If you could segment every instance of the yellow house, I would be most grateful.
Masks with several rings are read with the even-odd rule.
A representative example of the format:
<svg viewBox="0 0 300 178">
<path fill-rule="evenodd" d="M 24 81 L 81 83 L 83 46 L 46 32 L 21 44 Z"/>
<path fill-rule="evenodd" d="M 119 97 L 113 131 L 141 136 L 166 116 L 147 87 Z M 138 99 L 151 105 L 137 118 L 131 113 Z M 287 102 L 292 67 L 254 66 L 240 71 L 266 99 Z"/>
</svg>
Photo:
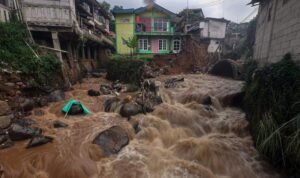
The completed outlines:
<svg viewBox="0 0 300 178">
<path fill-rule="evenodd" d="M 130 54 L 130 49 L 124 44 L 123 39 L 128 39 L 133 37 L 137 37 L 138 42 L 138 46 L 135 52 L 141 54 L 165 54 L 173 52 L 177 53 L 181 51 L 181 33 L 175 32 L 174 27 L 175 22 L 178 18 L 176 14 L 156 4 L 152 4 L 147 6 L 136 9 L 131 9 L 115 8 L 112 11 L 115 17 L 116 41 L 116 47 L 117 53 L 122 54 Z"/>
</svg>

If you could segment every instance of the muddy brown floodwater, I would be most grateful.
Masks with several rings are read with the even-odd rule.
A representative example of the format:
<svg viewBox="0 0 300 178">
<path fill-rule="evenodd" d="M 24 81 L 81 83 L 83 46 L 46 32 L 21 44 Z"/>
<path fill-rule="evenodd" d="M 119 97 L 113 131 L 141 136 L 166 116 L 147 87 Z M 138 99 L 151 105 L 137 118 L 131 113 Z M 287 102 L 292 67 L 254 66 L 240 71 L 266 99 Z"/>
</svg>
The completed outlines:
<svg viewBox="0 0 300 178">
<path fill-rule="evenodd" d="M 163 98 L 164 103 L 156 107 L 154 112 L 146 115 L 141 114 L 133 117 L 132 120 L 139 120 L 141 130 L 136 136 L 129 122 L 117 113 L 105 113 L 103 104 L 105 100 L 114 96 L 88 97 L 87 89 L 99 89 L 99 84 L 108 82 L 103 79 L 87 79 L 80 85 L 75 85 L 73 90 L 66 93 L 66 100 L 57 103 L 53 103 L 47 107 L 42 108 L 46 115 L 40 116 L 31 116 L 43 130 L 46 135 L 54 136 L 54 142 L 35 148 L 25 149 L 27 142 L 19 142 L 12 148 L 0 151 L 0 164 L 4 171 L 4 177 L 45 178 L 170 178 L 274 178 L 279 177 L 267 164 L 259 160 L 258 154 L 253 146 L 251 137 L 248 131 L 248 123 L 245 118 L 245 114 L 239 109 L 224 106 L 224 101 L 242 90 L 243 82 L 236 81 L 205 75 L 181 75 L 186 79 L 178 87 L 170 89 L 161 88 L 160 94 Z M 98 146 L 91 143 L 97 134 L 114 125 L 118 125 L 126 129 L 130 138 L 130 143 L 117 154 L 109 157 L 104 157 L 101 150 Z M 89 116 L 72 116 L 65 118 L 60 109 L 70 99 L 76 99 L 81 101 L 94 113 Z M 205 105 L 199 103 L 207 93 L 212 97 L 212 108 L 208 109 Z M 69 124 L 69 128 L 53 129 L 53 121 L 58 119 Z M 163 76 L 157 80 L 163 81 L 169 77 Z"/>
</svg>

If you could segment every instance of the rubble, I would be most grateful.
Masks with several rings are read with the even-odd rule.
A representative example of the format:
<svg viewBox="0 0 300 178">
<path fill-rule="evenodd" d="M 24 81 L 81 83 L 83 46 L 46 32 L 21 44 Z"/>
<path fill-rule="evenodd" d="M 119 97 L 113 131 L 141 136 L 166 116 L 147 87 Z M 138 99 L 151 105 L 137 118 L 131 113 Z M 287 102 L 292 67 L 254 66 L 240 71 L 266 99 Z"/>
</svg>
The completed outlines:
<svg viewBox="0 0 300 178">
<path fill-rule="evenodd" d="M 0 116 L 6 115 L 10 113 L 11 109 L 6 101 L 0 101 Z"/>
<path fill-rule="evenodd" d="M 6 116 L 0 116 L 0 129 L 4 129 L 8 128 L 11 124 L 12 120 L 12 116 L 8 115 Z"/>
<path fill-rule="evenodd" d="M 40 135 L 42 132 L 43 131 L 39 128 L 33 128 L 21 126 L 17 124 L 12 124 L 12 126 L 8 129 L 8 133 L 9 137 L 12 141 L 16 141 L 25 140 L 33 137 L 34 136 Z"/>
</svg>

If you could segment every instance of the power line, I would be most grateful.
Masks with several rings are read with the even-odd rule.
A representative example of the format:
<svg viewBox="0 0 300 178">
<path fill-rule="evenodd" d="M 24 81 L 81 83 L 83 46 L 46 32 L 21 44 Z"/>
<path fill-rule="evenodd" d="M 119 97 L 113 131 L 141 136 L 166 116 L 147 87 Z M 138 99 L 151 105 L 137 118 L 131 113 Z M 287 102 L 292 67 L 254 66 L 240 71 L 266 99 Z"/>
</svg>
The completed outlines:
<svg viewBox="0 0 300 178">
<path fill-rule="evenodd" d="M 247 15 L 241 22 L 241 23 L 245 22 L 251 18 L 256 12 L 257 14 L 258 8 L 257 6 L 256 8 Z"/>
</svg>

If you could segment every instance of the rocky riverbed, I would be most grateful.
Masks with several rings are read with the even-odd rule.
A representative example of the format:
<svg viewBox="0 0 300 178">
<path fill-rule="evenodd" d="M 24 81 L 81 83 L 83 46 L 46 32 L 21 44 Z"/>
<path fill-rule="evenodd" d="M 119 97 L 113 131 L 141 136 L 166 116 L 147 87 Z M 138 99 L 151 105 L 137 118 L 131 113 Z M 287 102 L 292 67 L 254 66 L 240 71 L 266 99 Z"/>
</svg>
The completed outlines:
<svg viewBox="0 0 300 178">
<path fill-rule="evenodd" d="M 104 94 L 100 86 L 111 86 L 112 83 L 102 78 L 93 78 L 84 80 L 82 84 L 75 85 L 71 91 L 66 92 L 64 98 L 41 108 L 35 108 L 31 115 L 26 117 L 31 119 L 30 128 L 40 128 L 42 132 L 37 138 L 49 139 L 47 143 L 28 148 L 28 140 L 15 141 L 12 147 L 0 150 L 0 177 L 74 178 L 95 177 L 120 178 L 135 178 L 186 177 L 191 178 L 195 177 L 210 178 L 274 178 L 279 177 L 268 165 L 260 160 L 256 151 L 252 145 L 252 139 L 248 131 L 248 123 L 243 112 L 238 108 L 232 107 L 240 105 L 240 98 L 243 82 L 220 78 L 207 75 L 181 75 L 179 76 L 161 76 L 153 80 L 154 88 L 148 90 L 153 93 L 150 97 L 139 92 L 128 93 L 121 89 L 117 92 L 108 92 Z M 61 112 L 62 108 L 72 98 L 80 101 L 93 113 L 89 115 L 80 115 L 70 116 Z M 139 104 L 139 97 L 144 101 L 150 101 L 151 107 Z M 153 96 L 161 98 L 162 102 L 154 102 Z M 144 108 L 150 108 L 147 112 Z M 146 85 L 143 90 L 147 90 Z"/>
</svg>

